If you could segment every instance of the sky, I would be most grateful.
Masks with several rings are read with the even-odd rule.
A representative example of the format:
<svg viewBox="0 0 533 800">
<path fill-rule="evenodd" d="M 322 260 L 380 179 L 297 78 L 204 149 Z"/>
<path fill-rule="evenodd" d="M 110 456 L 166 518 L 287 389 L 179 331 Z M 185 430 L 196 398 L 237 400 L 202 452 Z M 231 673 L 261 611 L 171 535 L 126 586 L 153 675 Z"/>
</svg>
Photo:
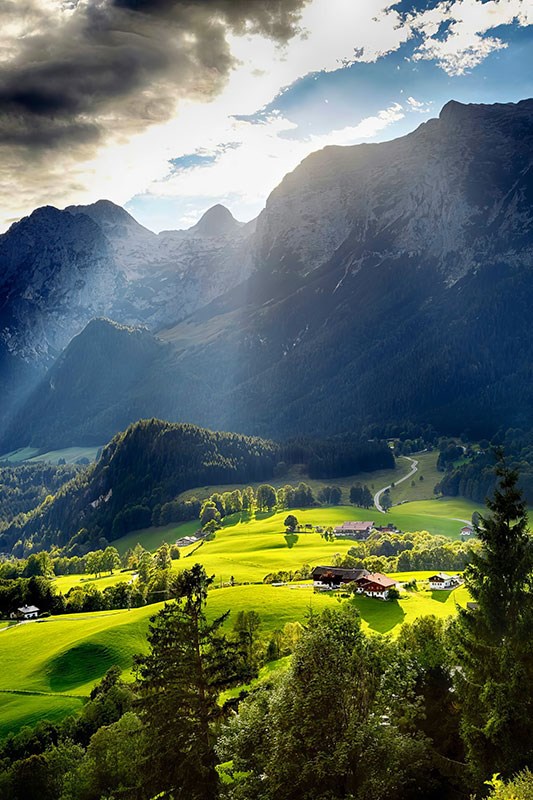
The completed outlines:
<svg viewBox="0 0 533 800">
<path fill-rule="evenodd" d="M 87 204 L 104 197 L 124 206 L 143 224 L 155 231 L 189 227 L 212 205 L 223 202 L 242 222 L 257 216 L 272 189 L 310 153 L 325 146 L 387 140 L 405 134 L 437 114 L 448 99 L 475 103 L 514 102 L 533 95 L 533 1 L 525 0 L 267 0 L 0 0 L 0 231 L 41 205 Z"/>
</svg>

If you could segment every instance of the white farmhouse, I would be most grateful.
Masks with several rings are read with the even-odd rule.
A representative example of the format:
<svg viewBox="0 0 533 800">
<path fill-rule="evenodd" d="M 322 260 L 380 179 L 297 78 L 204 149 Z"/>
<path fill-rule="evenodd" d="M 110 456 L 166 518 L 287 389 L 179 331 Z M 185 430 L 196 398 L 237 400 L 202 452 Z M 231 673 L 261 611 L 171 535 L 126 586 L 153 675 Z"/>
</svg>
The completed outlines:
<svg viewBox="0 0 533 800">
<path fill-rule="evenodd" d="M 430 590 L 444 590 L 452 588 L 457 585 L 458 581 L 457 576 L 451 576 L 445 573 L 441 572 L 432 576 L 428 578 Z"/>
</svg>

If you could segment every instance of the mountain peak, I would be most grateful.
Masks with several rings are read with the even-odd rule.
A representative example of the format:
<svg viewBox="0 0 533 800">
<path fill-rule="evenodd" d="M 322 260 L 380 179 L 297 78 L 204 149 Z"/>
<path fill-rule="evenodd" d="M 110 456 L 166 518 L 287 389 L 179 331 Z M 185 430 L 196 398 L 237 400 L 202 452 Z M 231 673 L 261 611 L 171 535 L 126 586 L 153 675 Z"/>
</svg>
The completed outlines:
<svg viewBox="0 0 533 800">
<path fill-rule="evenodd" d="M 71 214 L 84 214 L 89 217 L 104 229 L 107 228 L 125 228 L 152 233 L 139 223 L 122 207 L 106 199 L 101 199 L 89 205 L 71 205 L 64 209 Z"/>
<path fill-rule="evenodd" d="M 188 232 L 202 236 L 212 237 L 224 235 L 232 232 L 241 227 L 241 223 L 238 222 L 227 208 L 221 204 L 216 204 L 205 212 L 198 222 Z"/>
</svg>

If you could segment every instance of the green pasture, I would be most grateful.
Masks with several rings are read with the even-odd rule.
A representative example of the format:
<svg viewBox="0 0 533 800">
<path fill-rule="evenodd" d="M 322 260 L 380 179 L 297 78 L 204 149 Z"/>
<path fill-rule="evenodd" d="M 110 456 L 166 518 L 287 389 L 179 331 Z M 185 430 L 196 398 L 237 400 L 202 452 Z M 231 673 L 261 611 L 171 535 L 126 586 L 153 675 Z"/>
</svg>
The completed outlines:
<svg viewBox="0 0 533 800">
<path fill-rule="evenodd" d="M 387 519 L 393 522 L 403 531 L 417 531 L 426 530 L 434 534 L 447 536 L 452 539 L 459 539 L 461 529 L 465 522 L 470 522 L 474 510 L 483 511 L 482 505 L 460 498 L 439 498 L 435 499 L 411 502 L 394 507 L 386 514 L 375 514 L 372 518 L 379 524 L 383 524 L 382 520 Z"/>
<path fill-rule="evenodd" d="M 0 455 L 0 462 L 5 461 L 9 462 L 11 464 L 19 464 L 25 461 L 39 453 L 39 449 L 35 448 L 25 447 Z"/>
<path fill-rule="evenodd" d="M 76 446 L 57 450 L 53 450 L 27 458 L 28 462 L 48 462 L 56 465 L 60 459 L 64 459 L 67 464 L 74 464 L 81 458 L 86 458 L 90 461 L 95 461 L 97 452 L 100 448 L 96 446 L 88 447 L 74 447 Z"/>
<path fill-rule="evenodd" d="M 92 585 L 101 590 L 109 586 L 113 586 L 119 583 L 131 581 L 134 572 L 129 570 L 122 572 L 115 572 L 113 575 L 105 574 L 97 578 L 91 575 L 83 574 L 76 574 L 59 576 L 53 580 L 53 584 L 57 591 L 66 594 L 72 587 L 77 586 L 85 587 Z"/>
<path fill-rule="evenodd" d="M 38 448 L 27 447 L 19 449 L 0 455 L 0 462 L 7 461 L 12 464 L 43 462 L 48 462 L 56 465 L 60 459 L 64 459 L 67 464 L 72 464 L 77 462 L 81 458 L 87 458 L 91 461 L 95 460 L 99 448 L 98 446 L 86 447 L 78 447 L 75 446 L 62 449 L 43 452 Z"/>
<path fill-rule="evenodd" d="M 81 701 L 111 666 L 118 664 L 130 678 L 133 656 L 145 650 L 149 618 L 161 608 L 161 603 L 137 609 L 67 615 L 15 626 L 0 632 L 0 661 L 3 667 L 0 677 L 0 735 L 42 718 L 58 719 L 78 709 Z M 208 616 L 212 618 L 231 610 L 226 626 L 230 630 L 238 610 L 257 610 L 261 619 L 261 632 L 265 639 L 276 629 L 282 629 L 286 622 L 299 621 L 304 623 L 309 614 L 316 613 L 345 601 L 335 593 L 314 593 L 311 583 L 298 585 L 273 586 L 264 584 L 217 588 L 210 592 L 207 609 Z M 422 589 L 413 593 L 404 593 L 399 601 L 387 602 L 358 596 L 351 600 L 359 611 L 364 629 L 370 632 L 396 635 L 401 625 L 427 613 L 446 618 L 456 612 L 456 604 L 465 605 L 468 595 L 463 586 L 453 591 L 432 592 Z"/>
<path fill-rule="evenodd" d="M 297 570 L 305 563 L 313 566 L 330 563 L 333 555 L 346 553 L 353 544 L 353 540 L 337 539 L 332 542 L 325 541 L 319 533 L 311 532 L 287 533 L 283 524 L 287 511 L 254 515 L 235 515 L 225 520 L 223 528 L 218 531 L 212 541 L 206 541 L 197 549 L 197 544 L 182 549 L 182 558 L 173 564 L 177 570 L 185 566 L 187 557 L 194 549 L 193 559 L 203 564 L 208 572 L 215 575 L 218 583 L 227 583 L 232 575 L 236 581 L 261 581 L 266 574 L 281 570 Z M 302 524 L 309 523 L 325 527 L 334 526 L 345 520 L 373 520 L 377 525 L 393 522 L 404 531 L 428 530 L 432 533 L 445 535 L 452 539 L 458 539 L 463 522 L 457 521 L 453 517 L 469 519 L 476 506 L 468 501 L 447 499 L 443 500 L 421 501 L 400 506 L 385 514 L 352 507 L 324 507 L 312 509 L 299 509 L 292 511 Z M 177 536 L 181 535 L 182 526 L 176 526 L 172 532 Z"/>
<path fill-rule="evenodd" d="M 137 543 L 141 543 L 145 549 L 152 551 L 156 550 L 159 546 L 165 542 L 171 544 L 181 537 L 192 535 L 199 530 L 201 526 L 199 520 L 193 520 L 182 523 L 172 523 L 168 525 L 159 527 L 153 527 L 131 532 L 112 543 L 117 549 L 122 556 L 129 548 L 133 549 Z"/>
<path fill-rule="evenodd" d="M 0 691 L 0 740 L 11 732 L 15 732 L 25 726 L 33 726 L 41 720 L 46 719 L 52 722 L 58 722 L 66 716 L 79 711 L 85 699 L 58 695 L 36 695 L 12 692 Z"/>
<path fill-rule="evenodd" d="M 393 505 L 396 505 L 401 502 L 409 502 L 423 500 L 432 500 L 434 497 L 434 486 L 442 480 L 443 473 L 438 471 L 436 466 L 439 453 L 435 450 L 429 452 L 414 454 L 410 457 L 418 462 L 418 471 L 413 477 L 395 486 L 390 492 Z M 403 474 L 409 471 L 411 464 L 412 463 L 403 458 L 397 460 L 398 465 L 408 465 Z M 392 479 L 397 482 L 397 477 Z M 419 480 L 422 476 L 423 480 Z"/>
</svg>

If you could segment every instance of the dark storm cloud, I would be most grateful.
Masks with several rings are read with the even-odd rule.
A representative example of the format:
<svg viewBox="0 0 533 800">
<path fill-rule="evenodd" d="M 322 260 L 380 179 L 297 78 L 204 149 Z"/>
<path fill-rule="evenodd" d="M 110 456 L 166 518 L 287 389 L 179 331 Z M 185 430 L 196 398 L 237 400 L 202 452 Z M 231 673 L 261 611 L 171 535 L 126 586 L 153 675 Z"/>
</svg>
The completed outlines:
<svg viewBox="0 0 533 800">
<path fill-rule="evenodd" d="M 296 32 L 299 13 L 306 0 L 191 0 L 186 3 L 167 0 L 85 0 L 57 3 L 55 8 L 34 2 L 12 2 L 0 0 L 0 25 L 26 16 L 31 22 L 29 34 L 9 43 L 6 58 L 0 62 L 0 144 L 22 146 L 40 151 L 69 143 L 74 146 L 97 142 L 111 133 L 130 133 L 170 118 L 180 98 L 208 99 L 221 91 L 234 62 L 226 40 L 228 30 L 239 33 L 249 30 L 284 42 Z"/>
</svg>

